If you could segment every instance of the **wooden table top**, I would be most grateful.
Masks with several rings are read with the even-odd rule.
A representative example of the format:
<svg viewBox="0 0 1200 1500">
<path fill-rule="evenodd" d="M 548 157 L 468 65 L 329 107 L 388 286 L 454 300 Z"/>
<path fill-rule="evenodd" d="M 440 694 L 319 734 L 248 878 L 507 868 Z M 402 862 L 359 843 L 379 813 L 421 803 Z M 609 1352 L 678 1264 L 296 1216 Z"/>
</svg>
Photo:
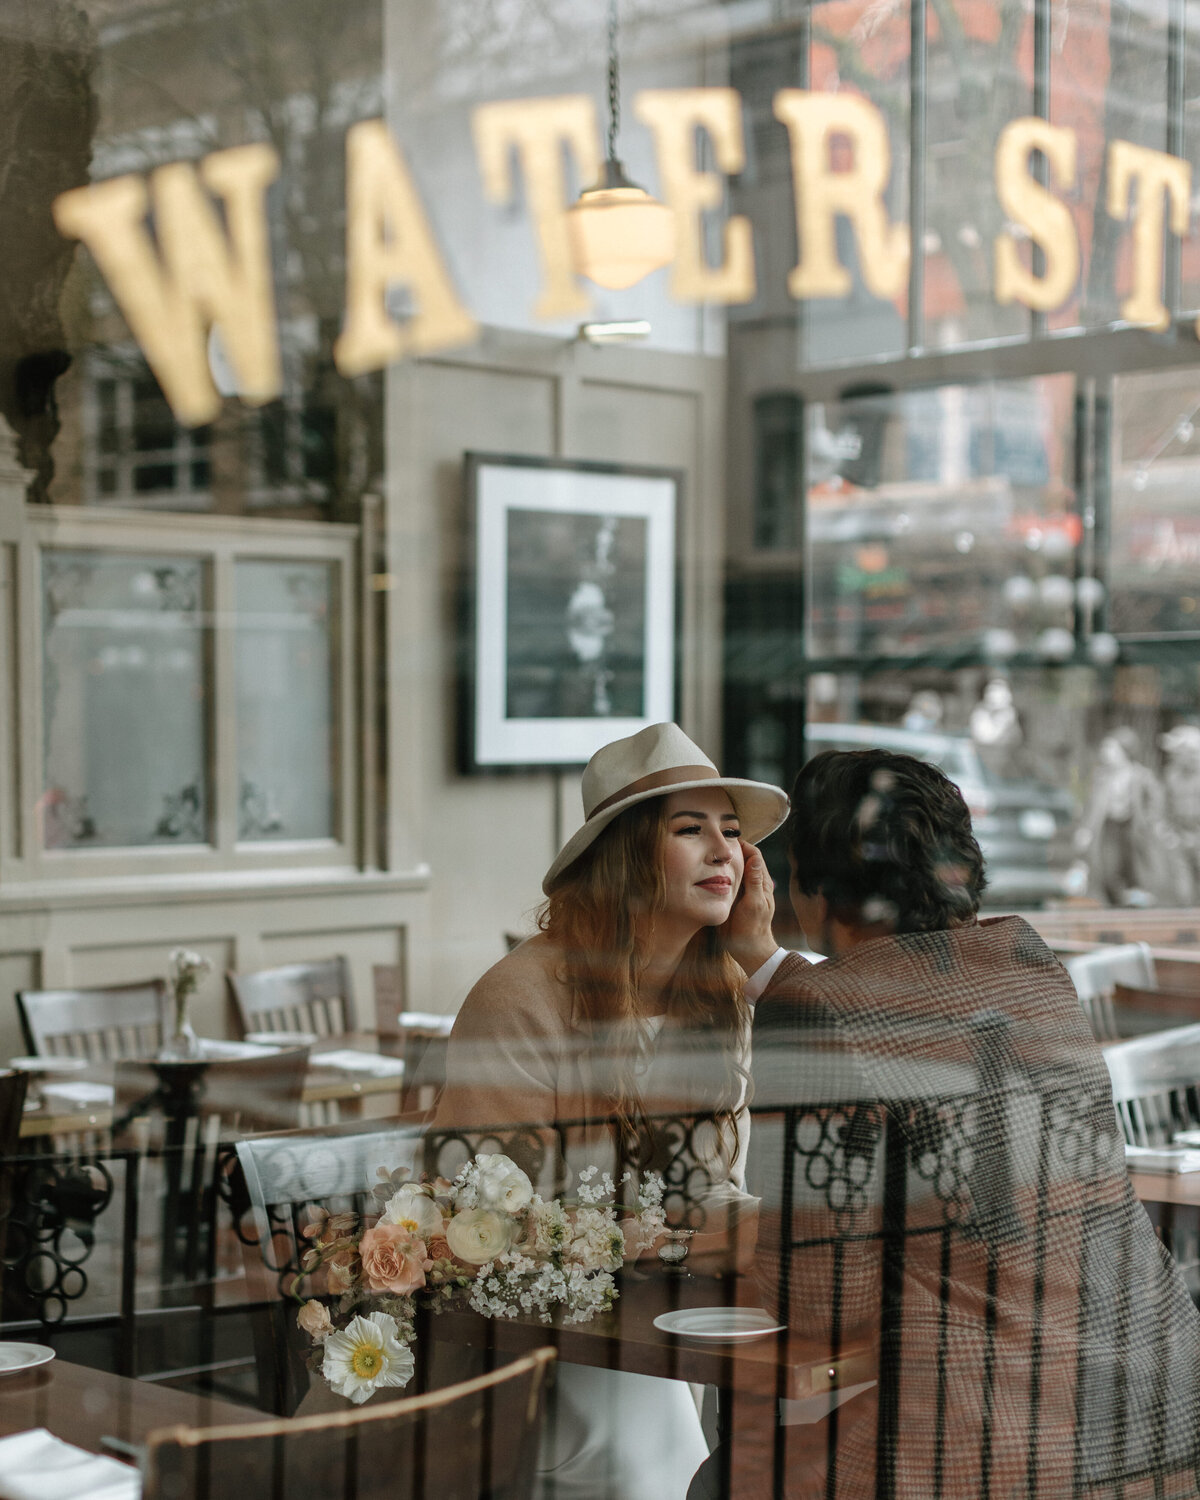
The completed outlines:
<svg viewBox="0 0 1200 1500">
<path fill-rule="evenodd" d="M 395 1072 L 383 1075 L 351 1071 L 321 1064 L 321 1054 L 344 1050 L 379 1054 L 379 1042 L 374 1033 L 354 1033 L 342 1036 L 321 1038 L 311 1049 L 302 1100 L 306 1104 L 321 1102 L 348 1101 L 389 1093 L 399 1094 L 403 1074 Z M 25 1111 L 20 1132 L 22 1139 L 52 1135 L 76 1135 L 109 1130 L 112 1122 L 112 1108 L 105 1105 L 70 1110 L 41 1108 Z M 113 1062 L 100 1060 L 87 1068 L 61 1075 L 60 1081 L 86 1081 L 112 1085 L 114 1077 Z"/>
<path fill-rule="evenodd" d="M 1200 1172 L 1180 1173 L 1166 1173 L 1130 1172 L 1130 1180 L 1138 1197 L 1142 1202 L 1181 1206 L 1200 1207 Z"/>
<path fill-rule="evenodd" d="M 0 1374 L 0 1437 L 41 1426 L 68 1442 L 97 1453 L 102 1435 L 139 1445 L 153 1429 L 178 1423 L 205 1426 L 261 1420 L 263 1414 L 246 1407 L 81 1366 L 58 1358 L 33 1370 Z"/>
<path fill-rule="evenodd" d="M 828 1345 L 806 1337 L 799 1328 L 745 1342 L 720 1344 L 668 1334 L 653 1326 L 656 1315 L 679 1308 L 758 1304 L 753 1285 L 731 1277 L 683 1277 L 651 1271 L 622 1276 L 621 1294 L 611 1311 L 585 1323 L 562 1326 L 543 1323 L 532 1316 L 509 1320 L 488 1320 L 469 1310 L 440 1312 L 424 1321 L 418 1335 L 515 1355 L 551 1343 L 565 1362 L 630 1371 L 770 1396 L 778 1393 L 794 1400 L 876 1378 L 877 1358 L 874 1348 L 855 1345 L 831 1360 Z M 777 1383 L 780 1366 L 784 1371 L 782 1387 Z"/>
</svg>

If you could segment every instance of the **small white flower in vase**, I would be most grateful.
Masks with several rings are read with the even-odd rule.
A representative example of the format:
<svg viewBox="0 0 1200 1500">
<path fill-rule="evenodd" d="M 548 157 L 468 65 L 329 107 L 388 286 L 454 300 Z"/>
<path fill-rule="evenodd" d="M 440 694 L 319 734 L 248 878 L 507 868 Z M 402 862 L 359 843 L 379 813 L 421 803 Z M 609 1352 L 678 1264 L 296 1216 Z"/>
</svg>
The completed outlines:
<svg viewBox="0 0 1200 1500">
<path fill-rule="evenodd" d="M 201 979 L 212 969 L 211 961 L 198 953 L 182 948 L 175 948 L 168 955 L 167 976 L 167 997 L 172 1019 L 170 1032 L 160 1053 L 163 1059 L 193 1059 L 202 1056 L 201 1046 L 189 1018 L 190 1000 L 197 990 Z"/>
</svg>

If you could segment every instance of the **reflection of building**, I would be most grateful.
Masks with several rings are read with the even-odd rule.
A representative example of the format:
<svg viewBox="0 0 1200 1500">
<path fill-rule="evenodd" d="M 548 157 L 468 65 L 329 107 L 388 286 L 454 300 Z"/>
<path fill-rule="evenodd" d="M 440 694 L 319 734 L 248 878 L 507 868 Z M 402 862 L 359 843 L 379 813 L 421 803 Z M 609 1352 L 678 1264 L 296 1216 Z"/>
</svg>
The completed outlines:
<svg viewBox="0 0 1200 1500">
<path fill-rule="evenodd" d="M 730 311 L 730 497 L 726 657 L 726 743 L 754 775 L 781 775 L 798 757 L 806 713 L 827 720 L 899 725 L 916 691 L 937 693 L 949 731 L 963 731 L 987 680 L 999 670 L 1012 685 L 1025 732 L 1017 770 L 1067 789 L 1080 806 L 1103 730 L 1132 724 L 1153 760 L 1155 735 L 1197 707 L 1196 616 L 1200 609 L 1200 535 L 1194 518 L 1199 444 L 1190 308 L 1198 301 L 1196 236 L 1168 251 L 1167 291 L 1175 327 L 1157 344 L 1137 329 L 1112 327 L 1132 279 L 1128 229 L 1107 214 L 1102 171 L 1106 142 L 1115 137 L 1169 151 L 1186 139 L 1180 107 L 1166 96 L 1168 30 L 1133 5 L 1071 18 L 1052 64 L 1031 45 L 1033 21 L 1019 6 L 955 5 L 961 30 L 939 27 L 924 40 L 925 95 L 910 101 L 908 20 L 865 4 L 819 4 L 788 39 L 734 44 L 730 75 L 745 94 L 757 144 L 753 169 L 732 188 L 733 206 L 754 216 L 765 267 L 787 267 L 796 251 L 791 226 L 762 208 L 789 170 L 785 137 L 769 106 L 775 88 L 789 81 L 864 91 L 889 120 L 893 166 L 890 213 L 911 223 L 913 253 L 907 297 L 874 299 L 839 239 L 855 287 L 843 307 L 798 306 L 783 295 L 778 271 L 753 307 Z M 1041 98 L 1078 133 L 1079 185 L 1070 196 L 1083 254 L 1083 279 L 1064 307 L 1046 318 L 997 305 L 992 288 L 992 243 L 1002 228 L 991 156 L 1001 127 Z M 989 80 L 982 93 L 963 90 L 964 69 Z M 1041 342 L 1047 327 L 1078 330 L 1069 341 Z"/>
</svg>

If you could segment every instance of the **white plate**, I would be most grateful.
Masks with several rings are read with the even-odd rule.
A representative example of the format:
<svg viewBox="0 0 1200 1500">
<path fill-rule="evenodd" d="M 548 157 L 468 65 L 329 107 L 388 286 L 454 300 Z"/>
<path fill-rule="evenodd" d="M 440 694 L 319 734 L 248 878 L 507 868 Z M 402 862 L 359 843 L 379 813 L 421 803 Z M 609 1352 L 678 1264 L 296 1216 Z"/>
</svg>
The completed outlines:
<svg viewBox="0 0 1200 1500">
<path fill-rule="evenodd" d="M 10 1373 L 35 1367 L 55 1359 L 55 1349 L 43 1345 L 19 1342 L 0 1342 L 0 1374 Z"/>
<path fill-rule="evenodd" d="M 9 1059 L 9 1066 L 16 1070 L 33 1073 L 68 1073 L 85 1069 L 89 1066 L 89 1059 L 66 1056 L 62 1057 L 48 1057 L 20 1056 Z"/>
<path fill-rule="evenodd" d="M 764 1308 L 706 1307 L 674 1310 L 660 1315 L 654 1319 L 654 1326 L 667 1333 L 678 1336 L 709 1341 L 743 1342 L 780 1331 L 787 1325 L 779 1325 Z"/>
<path fill-rule="evenodd" d="M 271 1031 L 269 1032 L 254 1032 L 246 1033 L 244 1040 L 249 1043 L 268 1046 L 287 1047 L 313 1046 L 318 1040 L 317 1034 L 303 1031 Z"/>
</svg>

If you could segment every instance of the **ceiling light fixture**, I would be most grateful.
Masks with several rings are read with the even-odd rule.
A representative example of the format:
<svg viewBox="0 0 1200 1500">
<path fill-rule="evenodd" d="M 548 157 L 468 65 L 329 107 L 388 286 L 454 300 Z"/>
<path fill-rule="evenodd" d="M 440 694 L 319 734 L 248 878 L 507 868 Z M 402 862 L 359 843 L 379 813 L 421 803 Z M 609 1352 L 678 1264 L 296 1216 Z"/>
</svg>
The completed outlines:
<svg viewBox="0 0 1200 1500">
<path fill-rule="evenodd" d="M 608 31 L 608 125 L 606 155 L 599 182 L 583 190 L 568 215 L 576 268 L 580 275 L 607 289 L 620 290 L 632 286 L 653 271 L 670 263 L 675 253 L 674 215 L 644 189 L 629 180 L 616 153 L 620 116 L 618 41 L 618 0 L 609 0 Z"/>
</svg>

